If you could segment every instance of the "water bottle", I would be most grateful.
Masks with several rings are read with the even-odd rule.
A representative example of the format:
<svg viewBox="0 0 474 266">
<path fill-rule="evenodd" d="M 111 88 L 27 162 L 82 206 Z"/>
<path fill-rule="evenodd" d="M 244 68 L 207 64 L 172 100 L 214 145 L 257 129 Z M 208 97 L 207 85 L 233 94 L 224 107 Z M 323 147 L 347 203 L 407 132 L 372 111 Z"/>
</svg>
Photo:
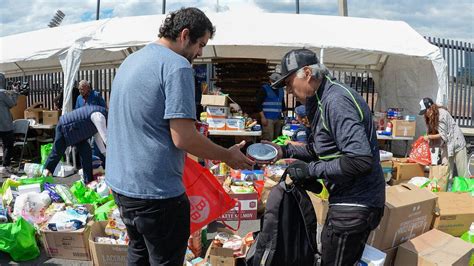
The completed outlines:
<svg viewBox="0 0 474 266">
<path fill-rule="evenodd" d="M 469 243 L 474 244 L 474 222 L 473 222 L 470 227 L 469 231 L 465 232 L 461 237 L 461 239 Z M 469 266 L 470 265 L 474 265 L 474 254 L 471 255 Z"/>
<path fill-rule="evenodd" d="M 7 223 L 8 221 L 7 210 L 3 205 L 1 200 L 0 203 L 0 223 Z"/>
</svg>

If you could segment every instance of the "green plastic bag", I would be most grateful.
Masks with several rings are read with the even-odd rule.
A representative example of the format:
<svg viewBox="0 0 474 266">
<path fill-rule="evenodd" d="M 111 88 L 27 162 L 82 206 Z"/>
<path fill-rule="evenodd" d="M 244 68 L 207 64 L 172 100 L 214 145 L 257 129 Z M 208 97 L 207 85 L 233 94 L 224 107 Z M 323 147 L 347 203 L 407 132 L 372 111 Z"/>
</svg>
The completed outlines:
<svg viewBox="0 0 474 266">
<path fill-rule="evenodd" d="M 40 255 L 40 251 L 37 245 L 35 237 L 35 231 L 34 227 L 25 220 L 20 217 L 16 223 L 10 223 L 0 224 L 0 251 L 2 251 L 10 254 L 11 258 L 15 261 L 26 261 L 31 260 L 36 258 Z"/>
<path fill-rule="evenodd" d="M 41 145 L 41 164 L 44 165 L 48 157 L 51 152 L 53 145 L 52 143 L 48 143 L 50 144 Z"/>
<path fill-rule="evenodd" d="M 94 219 L 97 221 L 106 221 L 108 218 L 108 213 L 110 213 L 113 209 L 117 207 L 114 200 L 112 199 L 101 206 L 95 209 L 94 215 Z"/>
<path fill-rule="evenodd" d="M 34 184 L 38 183 L 42 185 L 47 182 L 48 183 L 55 183 L 54 179 L 50 176 L 43 176 L 39 177 L 33 178 L 28 178 L 20 179 L 19 181 L 20 185 Z"/>
<path fill-rule="evenodd" d="M 96 192 L 86 187 L 82 181 L 78 180 L 79 181 L 74 182 L 71 187 L 70 189 L 71 193 L 75 196 L 79 204 L 92 204 L 101 198 L 99 194 Z"/>
<path fill-rule="evenodd" d="M 454 192 L 469 192 L 473 193 L 474 191 L 474 179 L 462 177 L 454 177 L 454 178 L 451 191 Z"/>
</svg>

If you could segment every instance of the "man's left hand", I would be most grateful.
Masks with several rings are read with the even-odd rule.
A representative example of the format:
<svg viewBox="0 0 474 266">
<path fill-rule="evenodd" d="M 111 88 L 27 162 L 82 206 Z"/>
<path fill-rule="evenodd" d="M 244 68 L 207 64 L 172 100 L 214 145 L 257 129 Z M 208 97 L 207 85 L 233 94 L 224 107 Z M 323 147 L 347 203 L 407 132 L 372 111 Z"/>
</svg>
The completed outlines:
<svg viewBox="0 0 474 266">
<path fill-rule="evenodd" d="M 295 184 L 296 183 L 301 183 L 311 178 L 309 173 L 309 169 L 308 164 L 300 160 L 296 160 L 288 166 L 287 170 L 288 174 Z"/>
</svg>

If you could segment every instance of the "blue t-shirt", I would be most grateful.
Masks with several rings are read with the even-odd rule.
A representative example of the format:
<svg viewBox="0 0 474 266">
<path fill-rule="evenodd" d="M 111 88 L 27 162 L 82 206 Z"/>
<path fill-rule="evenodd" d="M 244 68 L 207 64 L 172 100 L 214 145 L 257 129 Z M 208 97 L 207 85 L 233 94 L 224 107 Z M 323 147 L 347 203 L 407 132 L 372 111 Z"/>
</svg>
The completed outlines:
<svg viewBox="0 0 474 266">
<path fill-rule="evenodd" d="M 89 105 L 96 105 L 101 106 L 105 108 L 107 108 L 106 104 L 99 92 L 92 90 L 91 90 L 89 95 L 86 102 L 86 99 L 85 101 L 82 95 L 80 95 L 77 97 L 76 104 L 74 109 L 77 109 L 84 106 Z"/>
<path fill-rule="evenodd" d="M 120 67 L 113 82 L 108 121 L 107 163 L 106 176 L 106 182 L 113 191 L 129 197 L 147 199 L 164 199 L 179 196 L 185 192 L 182 180 L 185 152 L 177 148 L 172 141 L 169 119 L 195 119 L 194 86 L 193 70 L 189 62 L 183 57 L 165 47 L 155 43 L 151 43 L 135 53 L 127 57 Z"/>
</svg>

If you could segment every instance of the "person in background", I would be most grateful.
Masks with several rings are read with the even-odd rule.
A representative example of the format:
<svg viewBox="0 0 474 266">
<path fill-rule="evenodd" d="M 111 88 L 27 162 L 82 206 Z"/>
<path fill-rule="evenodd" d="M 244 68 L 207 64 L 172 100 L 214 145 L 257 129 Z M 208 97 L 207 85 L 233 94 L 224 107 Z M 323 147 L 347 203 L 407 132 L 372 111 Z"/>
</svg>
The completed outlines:
<svg viewBox="0 0 474 266">
<path fill-rule="evenodd" d="M 13 156 L 14 132 L 12 115 L 10 109 L 16 106 L 18 95 L 19 97 L 18 87 L 14 87 L 13 90 L 6 90 L 6 80 L 4 74 L 0 72 L 0 138 L 2 141 L 3 150 L 2 161 L 2 165 L 0 168 L 0 177 L 6 176 L 10 176 L 12 172 L 11 164 L 11 160 Z"/>
<path fill-rule="evenodd" d="M 72 111 L 61 116 L 56 127 L 55 135 L 55 139 L 53 144 L 53 148 L 44 165 L 45 171 L 42 173 L 46 176 L 51 176 L 64 153 L 69 146 L 76 146 L 81 159 L 81 163 L 83 171 L 84 181 L 85 185 L 93 180 L 92 159 L 92 152 L 88 140 L 94 135 L 98 148 L 105 157 L 106 152 L 105 145 L 107 142 L 107 129 L 106 124 L 107 110 L 103 107 L 94 105 L 90 105 Z"/>
<path fill-rule="evenodd" d="M 77 109 L 84 106 L 89 105 L 94 105 L 101 106 L 105 108 L 107 108 L 106 104 L 104 100 L 98 91 L 92 90 L 90 85 L 88 81 L 86 80 L 81 80 L 79 83 L 78 87 L 80 95 L 78 96 L 77 97 L 76 103 L 74 109 Z"/>
<path fill-rule="evenodd" d="M 104 100 L 98 91 L 92 90 L 90 85 L 87 80 L 80 80 L 78 87 L 80 95 L 77 98 L 74 110 L 85 106 L 93 105 L 102 107 L 107 108 L 106 104 Z M 101 159 L 103 168 L 105 168 L 106 159 L 100 151 L 95 140 L 91 140 L 93 149 L 93 155 Z"/>
<path fill-rule="evenodd" d="M 264 142 L 278 148 L 278 158 L 294 158 L 299 160 L 289 165 L 287 169 L 293 182 L 303 184 L 321 179 L 329 192 L 329 207 L 325 224 L 321 235 L 322 251 L 322 265 L 355 265 L 360 259 L 370 232 L 378 226 L 382 217 L 385 200 L 385 182 L 379 158 L 377 139 L 371 111 L 363 98 L 356 91 L 341 84 L 331 77 L 327 68 L 320 63 L 315 53 L 307 49 L 297 49 L 286 53 L 281 62 L 282 77 L 271 86 L 278 87 L 286 86 L 288 93 L 292 93 L 305 107 L 311 126 L 311 132 L 306 146 L 279 146 L 270 142 Z"/>
<path fill-rule="evenodd" d="M 448 181 L 452 180 L 454 165 L 456 166 L 458 176 L 468 177 L 468 163 L 466 144 L 464 136 L 456 122 L 445 107 L 436 105 L 431 98 L 423 98 L 420 102 L 420 110 L 419 115 L 423 115 L 428 131 L 424 138 L 429 141 L 431 147 L 439 147 L 441 152 L 441 158 L 442 164 L 448 165 L 449 171 Z"/>
<path fill-rule="evenodd" d="M 291 136 L 291 140 L 287 140 L 284 144 L 290 144 L 300 146 L 304 146 L 307 142 L 308 136 L 310 136 L 311 130 L 309 122 L 307 117 L 305 105 L 300 105 L 295 108 L 296 120 L 299 124 L 300 125 L 298 129 L 294 132 L 292 138 Z"/>
<path fill-rule="evenodd" d="M 109 136 L 107 150 L 108 157 L 105 182 L 111 189 L 127 230 L 130 241 L 128 247 L 127 265 L 183 265 L 188 239 L 190 235 L 190 202 L 186 194 L 182 179 L 186 152 L 201 158 L 222 161 L 234 169 L 250 169 L 254 163 L 239 150 L 246 144 L 242 142 L 227 149 L 215 144 L 197 131 L 195 124 L 196 113 L 195 96 L 195 80 L 191 64 L 194 59 L 200 56 L 209 39 L 214 35 L 215 29 L 208 17 L 198 8 L 183 8 L 168 15 L 159 29 L 159 39 L 150 43 L 138 51 L 128 56 L 120 66 L 113 82 L 110 102 L 109 123 Z"/>
<path fill-rule="evenodd" d="M 259 112 L 260 119 L 262 124 L 262 139 L 265 140 L 271 141 L 281 135 L 282 129 L 282 113 L 285 108 L 284 95 L 284 91 L 282 87 L 278 88 L 273 88 L 269 85 L 274 82 L 280 78 L 280 74 L 276 73 L 272 73 L 269 78 L 269 83 L 264 84 L 257 94 L 257 112 Z"/>
<path fill-rule="evenodd" d="M 53 99 L 54 106 L 54 110 L 58 110 L 61 111 L 63 106 L 63 102 L 64 92 L 62 88 L 59 94 Z M 77 99 L 80 94 L 77 85 L 77 81 L 75 81 L 74 84 L 72 94 L 72 98 L 73 102 L 72 106 L 75 107 L 76 105 Z"/>
</svg>

